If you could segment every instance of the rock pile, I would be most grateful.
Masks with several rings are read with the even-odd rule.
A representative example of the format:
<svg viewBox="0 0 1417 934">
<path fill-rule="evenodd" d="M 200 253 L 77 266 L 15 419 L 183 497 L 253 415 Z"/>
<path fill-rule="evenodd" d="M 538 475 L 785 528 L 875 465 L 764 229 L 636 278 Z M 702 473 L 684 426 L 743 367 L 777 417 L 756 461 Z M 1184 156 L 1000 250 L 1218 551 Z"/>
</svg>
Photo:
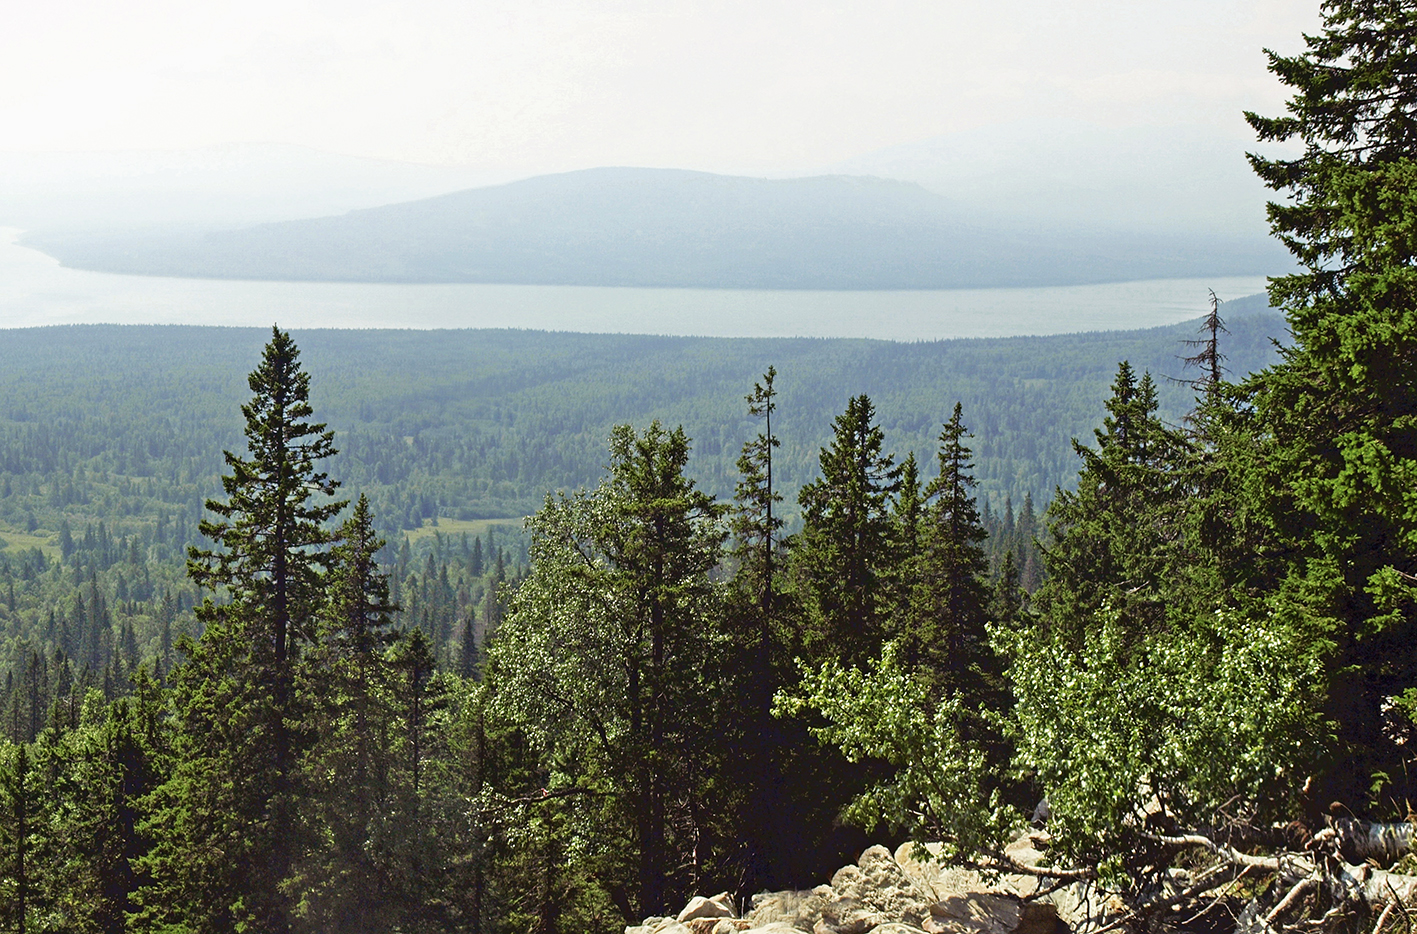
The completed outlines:
<svg viewBox="0 0 1417 934">
<path fill-rule="evenodd" d="M 740 917 L 729 894 L 695 898 L 675 917 L 653 917 L 625 929 L 625 934 L 889 934 L 1054 934 L 1066 931 L 1097 915 L 1097 906 L 1090 906 L 1081 886 L 1066 886 L 1039 898 L 1024 900 L 1038 890 L 1038 880 L 1028 876 L 1004 876 L 987 883 L 978 873 L 913 858 L 913 844 L 906 843 L 893 854 L 883 846 L 873 846 L 862 853 L 857 863 L 837 870 L 830 883 L 807 891 L 764 892 L 752 897 L 749 909 Z M 1031 865 L 1039 854 L 1028 852 L 1028 838 L 1022 839 L 1014 856 Z"/>
</svg>

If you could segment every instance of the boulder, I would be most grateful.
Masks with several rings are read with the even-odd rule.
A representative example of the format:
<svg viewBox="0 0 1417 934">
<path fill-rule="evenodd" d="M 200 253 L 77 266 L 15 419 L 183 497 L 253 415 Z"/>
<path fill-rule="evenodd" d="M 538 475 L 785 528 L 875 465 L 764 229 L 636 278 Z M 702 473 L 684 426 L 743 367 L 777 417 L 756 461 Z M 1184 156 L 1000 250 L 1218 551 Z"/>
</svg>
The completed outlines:
<svg viewBox="0 0 1417 934">
<path fill-rule="evenodd" d="M 732 918 L 736 917 L 731 898 L 726 891 L 710 898 L 695 896 L 677 916 L 677 921 L 683 923 L 698 919 L 707 919 Z"/>
<path fill-rule="evenodd" d="M 915 886 L 933 902 L 941 900 L 953 894 L 972 891 L 989 891 L 992 887 L 985 883 L 980 873 L 973 870 L 950 866 L 938 861 L 942 848 L 939 843 L 917 844 L 907 842 L 899 847 L 894 855 L 896 863 Z"/>
<path fill-rule="evenodd" d="M 982 892 L 972 892 L 965 894 L 951 895 L 930 907 L 930 919 L 923 925 L 927 934 L 1054 934 L 1058 925 L 1058 915 L 1054 905 L 1041 901 L 1025 902 L 1014 896 Z"/>
<path fill-rule="evenodd" d="M 786 922 L 772 922 L 761 926 L 757 926 L 747 929 L 754 934 L 801 934 L 802 929 Z"/>
<path fill-rule="evenodd" d="M 822 909 L 835 895 L 830 886 L 818 886 L 810 891 L 787 891 L 757 894 L 752 897 L 752 907 L 746 917 L 752 924 L 751 931 L 775 924 L 785 924 L 805 932 L 813 931 L 817 920 L 821 917 Z"/>
<path fill-rule="evenodd" d="M 873 846 L 864 851 L 855 866 L 842 867 L 833 877 L 831 888 L 837 899 L 853 899 L 881 918 L 880 923 L 899 922 L 918 928 L 929 915 L 929 905 L 935 900 L 933 896 L 915 884 L 885 847 Z"/>
<path fill-rule="evenodd" d="M 690 928 L 678 922 L 676 918 L 660 917 L 651 917 L 644 920 L 643 924 L 636 926 L 627 926 L 624 934 L 695 934 Z"/>
<path fill-rule="evenodd" d="M 864 934 L 891 920 L 871 909 L 856 898 L 834 898 L 822 906 L 821 914 L 815 923 L 813 929 L 814 934 Z"/>
<path fill-rule="evenodd" d="M 942 864 L 933 860 L 916 860 L 914 845 L 907 843 L 896 851 L 897 862 L 916 885 L 942 902 L 952 896 L 987 893 L 1026 897 L 1031 896 L 1050 885 L 1050 881 L 1026 874 L 1003 874 L 988 882 L 976 871 Z M 1058 888 L 1036 901 L 1051 906 L 1062 923 L 1073 930 L 1101 924 L 1106 911 L 1086 883 L 1073 883 Z M 1011 858 L 1024 865 L 1039 865 L 1045 862 L 1046 834 L 1030 834 L 1018 838 L 1005 850 Z M 940 852 L 939 844 L 922 845 L 925 853 L 934 855 Z"/>
<path fill-rule="evenodd" d="M 723 918 L 713 922 L 713 926 L 709 929 L 708 934 L 735 934 L 750 929 L 753 923 L 745 919 Z M 701 922 L 693 922 L 696 926 Z"/>
</svg>

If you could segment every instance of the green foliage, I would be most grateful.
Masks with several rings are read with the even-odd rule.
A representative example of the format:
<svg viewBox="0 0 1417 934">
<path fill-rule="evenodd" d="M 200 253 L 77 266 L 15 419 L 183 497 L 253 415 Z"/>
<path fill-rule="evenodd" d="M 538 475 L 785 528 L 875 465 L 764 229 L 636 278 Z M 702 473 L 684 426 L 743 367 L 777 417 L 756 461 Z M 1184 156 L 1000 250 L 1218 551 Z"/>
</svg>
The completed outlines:
<svg viewBox="0 0 1417 934">
<path fill-rule="evenodd" d="M 1012 660 L 1008 675 L 1015 696 L 1016 765 L 1048 792 L 1052 857 L 1061 865 L 1102 867 L 1115 885 L 1124 887 L 1166 867 L 1169 857 L 1158 836 L 1182 828 L 1215 828 L 1236 821 L 1259 825 L 1287 815 L 1292 791 L 1326 750 L 1321 710 L 1323 639 L 1301 620 L 1263 613 L 1248 617 L 1222 610 L 1196 620 L 1186 629 L 1136 633 L 1119 610 L 1104 604 L 1089 621 L 1080 641 L 1063 628 L 994 629 L 1000 650 Z"/>
<path fill-rule="evenodd" d="M 818 712 L 826 722 L 812 731 L 820 740 L 839 747 L 853 764 L 872 758 L 889 763 L 893 770 L 889 777 L 873 784 L 852 801 L 844 816 L 872 830 L 882 824 L 893 829 L 906 828 L 916 842 L 942 842 L 944 860 L 971 859 L 1000 854 L 1011 830 L 1018 824 L 1018 813 L 1003 803 L 997 788 L 990 789 L 984 750 L 968 739 L 970 713 L 959 695 L 932 696 L 924 681 L 902 665 L 895 643 L 886 643 L 879 658 L 871 661 L 865 671 L 828 660 L 818 668 L 804 668 L 802 681 L 794 693 L 779 695 L 778 712 L 797 717 L 810 710 Z"/>
<path fill-rule="evenodd" d="M 1184 438 L 1158 418 L 1155 388 L 1149 373 L 1137 380 L 1128 362 L 1119 366 L 1103 427 L 1095 432 L 1096 451 L 1077 443 L 1076 450 L 1083 463 L 1075 491 L 1059 490 L 1048 510 L 1049 543 L 1044 552 L 1049 579 L 1035 596 L 1035 605 L 1050 624 L 1078 630 L 1086 625 L 1083 621 L 1108 601 L 1129 606 L 1138 626 L 1155 628 L 1165 613 L 1164 579 L 1181 524 L 1177 518 L 1187 502 L 1179 471 L 1189 450 Z"/>
<path fill-rule="evenodd" d="M 612 435 L 610 477 L 593 492 L 551 499 L 531 521 L 533 564 L 491 646 L 488 659 L 495 709 L 539 748 L 548 769 L 543 792 L 570 803 L 561 817 L 579 846 L 563 856 L 576 866 L 590 867 L 602 890 L 634 893 L 621 906 L 629 919 L 655 912 L 686 892 L 694 875 L 671 877 L 672 868 L 686 866 L 696 875 L 707 854 L 694 849 L 704 790 L 700 776 L 712 766 L 705 743 L 715 687 L 707 678 L 724 643 L 717 611 L 718 595 L 708 576 L 720 559 L 722 509 L 683 475 L 689 444 L 682 430 L 666 431 L 655 422 L 642 436 L 623 426 Z"/>
<path fill-rule="evenodd" d="M 733 555 L 738 564 L 737 579 L 757 592 L 760 611 L 765 621 L 772 612 L 776 590 L 775 572 L 779 533 L 784 524 L 780 511 L 774 516 L 774 508 L 784 497 L 773 485 L 773 451 L 781 446 L 781 440 L 772 432 L 772 415 L 776 410 L 775 367 L 769 366 L 761 381 L 754 384 L 753 391 L 746 396 L 749 415 L 764 418 L 764 430 L 745 443 L 737 464 L 740 479 L 735 487 L 730 527 L 735 543 Z"/>
<path fill-rule="evenodd" d="M 805 605 L 804 649 L 812 659 L 837 656 L 858 664 L 878 653 L 886 633 L 883 615 L 891 533 L 890 500 L 899 488 L 901 468 L 894 465 L 894 457 L 883 453 L 884 434 L 875 421 L 875 408 L 865 394 L 850 399 L 845 412 L 834 421 L 834 439 L 820 454 L 821 477 L 802 487 L 798 498 L 803 511 L 803 530 L 791 546 L 797 587 Z"/>
<path fill-rule="evenodd" d="M 1417 134 L 1412 125 L 1414 13 L 1402 4 L 1336 0 L 1323 6 L 1324 27 L 1297 57 L 1270 55 L 1270 70 L 1295 91 L 1282 118 L 1247 117 L 1262 140 L 1303 142 L 1303 153 L 1291 159 L 1251 159 L 1267 185 L 1288 197 L 1268 209 L 1272 228 L 1299 260 L 1301 272 L 1272 281 L 1271 298 L 1284 309 L 1295 339 L 1280 363 L 1256 375 L 1243 387 L 1261 455 L 1252 486 L 1278 547 L 1295 557 L 1270 570 L 1277 593 L 1324 601 L 1315 611 L 1329 619 L 1336 651 L 1328 663 L 1329 713 L 1337 723 L 1342 756 L 1321 777 L 1321 795 L 1358 801 L 1374 771 L 1401 772 L 1395 753 L 1378 730 L 1384 702 L 1417 681 L 1417 484 L 1417 240 L 1414 235 Z"/>
<path fill-rule="evenodd" d="M 969 686 L 981 699 L 987 695 L 986 683 L 998 688 L 998 666 L 987 643 L 984 627 L 989 606 L 988 562 L 982 547 L 986 534 L 974 499 L 969 448 L 963 443 L 967 433 L 962 420 L 962 406 L 956 402 L 951 418 L 943 425 L 937 457 L 939 474 L 925 487 L 918 545 L 898 557 L 905 564 L 915 555 L 907 620 L 897 627 L 908 667 L 919 672 L 939 689 L 958 695 Z"/>
<path fill-rule="evenodd" d="M 249 378 L 253 399 L 243 407 L 250 458 L 225 455 L 232 473 L 222 478 L 229 500 L 207 502 L 221 520 L 202 522 L 201 529 L 221 550 L 189 549 L 189 573 L 199 585 L 223 592 L 224 603 L 209 597 L 197 611 L 206 628 L 200 640 L 186 643 L 187 661 L 176 670 L 174 704 L 180 723 L 174 774 L 157 796 L 151 826 L 157 842 L 147 864 L 154 883 L 142 900 L 145 922 L 157 926 L 179 917 L 205 931 L 288 930 L 291 899 L 279 889 L 289 875 L 297 839 L 298 760 L 303 738 L 291 729 L 299 720 L 293 661 L 313 639 L 329 560 L 325 522 L 345 504 L 310 500 L 331 494 L 336 486 L 315 464 L 333 453 L 332 434 L 310 421 L 309 384 L 290 336 L 276 329 L 259 365 Z"/>
<path fill-rule="evenodd" d="M 308 929 L 365 932 L 387 930 L 396 917 L 393 885 L 379 831 L 397 805 L 393 753 L 397 745 L 393 666 L 387 656 L 395 607 L 389 602 L 388 583 L 374 559 L 383 544 L 374 533 L 367 498 L 361 496 L 332 549 L 326 604 L 320 614 L 316 638 L 298 673 L 306 731 L 315 737 L 302 764 L 301 781 L 309 798 L 310 847 L 296 858 L 289 889 L 299 894 L 295 912 Z"/>
</svg>

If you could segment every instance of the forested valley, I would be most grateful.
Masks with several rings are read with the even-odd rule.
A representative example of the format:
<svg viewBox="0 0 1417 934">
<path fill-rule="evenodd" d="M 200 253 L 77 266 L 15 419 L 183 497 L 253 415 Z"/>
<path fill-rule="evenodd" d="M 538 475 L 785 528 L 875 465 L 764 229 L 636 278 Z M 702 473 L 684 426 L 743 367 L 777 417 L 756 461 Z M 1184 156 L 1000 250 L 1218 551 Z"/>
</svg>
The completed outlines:
<svg viewBox="0 0 1417 934">
<path fill-rule="evenodd" d="M 1031 540 L 1055 486 L 1072 484 L 1076 460 L 1070 442 L 1096 428 L 1117 360 L 1155 372 L 1162 417 L 1180 424 L 1191 392 L 1165 376 L 1193 377 L 1181 360 L 1197 324 L 1142 331 L 915 344 L 814 340 L 730 340 L 513 332 L 312 332 L 293 334 L 313 374 L 312 404 L 338 435 L 328 471 L 369 499 L 396 604 L 429 633 L 441 664 L 454 664 L 469 617 L 479 637 L 498 610 L 494 577 L 515 578 L 529 563 L 522 518 L 538 510 L 547 492 L 593 486 L 607 460 L 606 442 L 616 423 L 683 425 L 692 442 L 687 473 L 720 500 L 733 496 L 740 448 L 758 430 L 742 403 L 743 394 L 770 364 L 780 369 L 774 475 L 790 532 L 800 523 L 796 491 L 817 473 L 818 450 L 832 437 L 832 421 L 853 394 L 870 394 L 890 452 L 927 462 L 951 400 L 962 400 L 973 437 L 975 471 L 995 566 L 1011 546 L 1030 589 L 1042 574 Z M 75 678 L 101 685 L 112 663 L 156 659 L 170 669 L 176 637 L 196 631 L 192 609 L 202 598 L 185 575 L 186 547 L 198 543 L 205 500 L 220 492 L 221 452 L 241 450 L 245 376 L 269 335 L 253 331 L 172 327 L 65 327 L 7 333 L 0 348 L 0 671 L 22 680 L 26 669 L 62 650 Z M 1228 304 L 1228 372 L 1244 375 L 1274 360 L 1271 338 L 1283 335 L 1283 320 L 1258 297 Z"/>
<path fill-rule="evenodd" d="M 1262 141 L 1299 141 L 1302 154 L 1251 162 L 1280 197 L 1269 218 L 1301 270 L 1270 282 L 1286 341 L 1267 310 L 1217 307 L 1203 322 L 1149 332 L 911 345 L 824 341 L 749 342 L 504 333 L 394 335 L 91 328 L 6 335 L 0 426 L 0 597 L 8 658 L 0 749 L 0 926 L 16 931 L 612 933 L 673 911 L 691 894 L 812 887 L 871 842 L 918 841 L 937 862 L 1089 892 L 1088 927 L 1101 931 L 1409 931 L 1417 884 L 1411 820 L 1417 716 L 1417 133 L 1411 118 L 1417 19 L 1409 5 L 1330 0 L 1302 55 L 1270 55 L 1272 72 L 1296 91 L 1285 117 L 1246 116 Z"/>
</svg>

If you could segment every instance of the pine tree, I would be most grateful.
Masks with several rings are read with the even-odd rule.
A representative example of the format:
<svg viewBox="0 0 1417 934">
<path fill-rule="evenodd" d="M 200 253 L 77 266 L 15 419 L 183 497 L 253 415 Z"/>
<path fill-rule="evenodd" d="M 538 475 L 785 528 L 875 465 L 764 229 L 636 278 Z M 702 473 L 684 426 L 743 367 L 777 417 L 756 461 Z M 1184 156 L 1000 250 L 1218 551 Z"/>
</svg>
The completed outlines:
<svg viewBox="0 0 1417 934">
<path fill-rule="evenodd" d="M 945 690 L 980 702 L 984 693 L 997 693 L 998 667 L 989 648 L 984 628 L 988 613 L 989 593 L 985 578 L 989 567 L 982 544 L 986 536 L 973 493 L 971 450 L 963 443 L 968 434 L 962 420 L 962 405 L 956 403 L 950 420 L 942 425 L 937 456 L 939 473 L 926 488 L 927 507 L 922 521 L 920 578 L 915 597 L 920 628 L 902 634 L 903 661 L 909 666 L 921 669 L 936 690 Z"/>
<path fill-rule="evenodd" d="M 1283 309 L 1294 341 L 1280 363 L 1248 381 L 1237 409 L 1254 408 L 1251 432 L 1261 457 L 1251 457 L 1244 486 L 1263 507 L 1253 518 L 1273 528 L 1279 553 L 1291 557 L 1273 570 L 1282 605 L 1323 623 L 1315 637 L 1333 641 L 1328 715 L 1338 723 L 1340 755 L 1323 799 L 1361 800 L 1373 773 L 1402 774 L 1406 757 L 1382 734 L 1381 706 L 1407 689 L 1417 699 L 1417 313 L 1417 240 L 1412 233 L 1417 207 L 1417 126 L 1414 122 L 1417 22 L 1410 4 L 1359 0 L 1332 0 L 1322 5 L 1324 25 L 1295 57 L 1269 53 L 1269 69 L 1294 91 L 1283 117 L 1246 116 L 1262 141 L 1299 141 L 1304 151 L 1291 158 L 1250 157 L 1254 170 L 1285 200 L 1268 205 L 1271 230 L 1293 252 L 1301 271 L 1270 280 L 1270 302 Z"/>
<path fill-rule="evenodd" d="M 804 641 L 807 654 L 814 659 L 836 656 L 848 664 L 858 664 L 877 653 L 885 634 L 882 616 L 884 580 L 890 559 L 891 520 L 888 505 L 898 489 L 901 468 L 894 465 L 893 457 L 882 453 L 884 434 L 875 423 L 875 409 L 868 396 L 852 397 L 844 413 L 834 420 L 834 437 L 829 447 L 820 450 L 821 477 L 803 486 L 799 494 L 804 527 L 793 547 L 793 559 L 807 613 Z"/>
<path fill-rule="evenodd" d="M 332 549 L 326 603 L 320 614 L 318 637 L 299 673 L 313 736 L 303 767 L 316 843 L 298 859 L 292 885 L 300 894 L 301 926 L 311 930 L 340 930 L 356 934 L 387 929 L 392 916 L 386 906 L 393 900 L 385 866 L 378 865 L 375 826 L 383 821 L 390 796 L 390 748 L 397 726 L 392 701 L 392 670 L 384 654 L 395 638 L 390 630 L 397 607 L 390 602 L 387 576 L 379 571 L 376 556 L 384 544 L 375 531 L 367 497 L 361 496 L 340 531 L 338 544 Z"/>
<path fill-rule="evenodd" d="M 214 934 L 250 927 L 278 934 L 290 929 L 291 896 L 280 887 L 289 877 L 298 833 L 298 746 L 295 666 L 301 651 L 312 640 L 323 599 L 323 576 L 330 562 L 326 524 L 345 504 L 327 500 L 337 486 L 316 464 L 335 453 L 332 433 L 310 421 L 309 382 L 290 336 L 275 328 L 258 367 L 249 377 L 252 401 L 242 406 L 250 457 L 225 453 L 229 473 L 221 478 L 227 499 L 206 502 L 217 518 L 201 522 L 201 530 L 217 549 L 189 548 L 189 576 L 212 593 L 196 611 L 205 628 L 201 641 L 184 643 L 188 659 L 173 673 L 179 732 L 174 776 L 155 793 L 150 829 L 159 843 L 146 862 L 153 884 L 140 895 L 143 924 L 183 923 Z"/>
</svg>

